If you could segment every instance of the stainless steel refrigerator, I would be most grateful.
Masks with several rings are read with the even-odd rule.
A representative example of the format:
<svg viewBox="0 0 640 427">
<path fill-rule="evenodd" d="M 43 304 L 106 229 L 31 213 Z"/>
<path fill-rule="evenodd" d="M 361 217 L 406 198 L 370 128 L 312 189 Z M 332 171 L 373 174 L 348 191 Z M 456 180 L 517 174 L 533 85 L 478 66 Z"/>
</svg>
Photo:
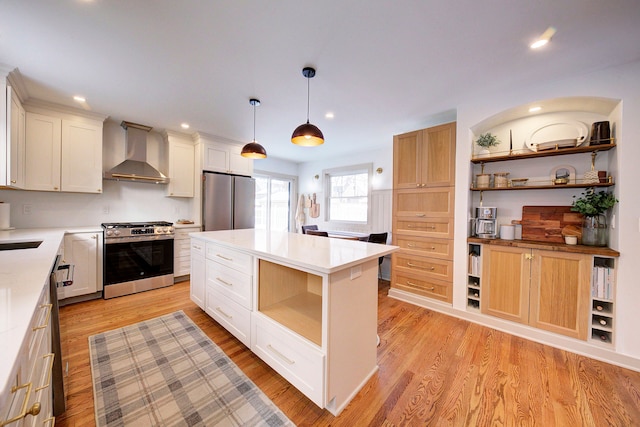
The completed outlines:
<svg viewBox="0 0 640 427">
<path fill-rule="evenodd" d="M 255 228 L 255 180 L 249 177 L 207 172 L 203 172 L 203 225 L 204 231 Z"/>
</svg>

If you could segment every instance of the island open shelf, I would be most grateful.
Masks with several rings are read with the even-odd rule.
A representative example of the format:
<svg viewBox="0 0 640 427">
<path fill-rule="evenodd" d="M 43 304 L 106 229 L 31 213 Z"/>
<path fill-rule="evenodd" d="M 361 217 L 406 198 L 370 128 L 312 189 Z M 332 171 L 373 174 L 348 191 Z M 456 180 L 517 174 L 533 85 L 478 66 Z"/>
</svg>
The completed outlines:
<svg viewBox="0 0 640 427">
<path fill-rule="evenodd" d="M 322 346 L 322 278 L 323 277 L 260 259 L 259 264 L 258 299 L 258 310 L 282 325 L 299 334 L 319 346 Z"/>
</svg>

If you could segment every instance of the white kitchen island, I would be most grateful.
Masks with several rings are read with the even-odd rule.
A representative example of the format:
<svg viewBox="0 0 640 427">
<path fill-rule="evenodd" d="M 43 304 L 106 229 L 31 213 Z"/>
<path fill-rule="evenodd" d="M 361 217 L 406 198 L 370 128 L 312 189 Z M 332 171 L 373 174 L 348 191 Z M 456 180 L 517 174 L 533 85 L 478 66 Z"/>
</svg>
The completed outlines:
<svg viewBox="0 0 640 427">
<path fill-rule="evenodd" d="M 337 416 L 377 370 L 377 302 L 378 258 L 397 250 L 393 246 L 291 233 L 248 229 L 191 233 L 192 268 L 191 275 L 191 298 L 224 327 L 320 407 Z"/>
</svg>

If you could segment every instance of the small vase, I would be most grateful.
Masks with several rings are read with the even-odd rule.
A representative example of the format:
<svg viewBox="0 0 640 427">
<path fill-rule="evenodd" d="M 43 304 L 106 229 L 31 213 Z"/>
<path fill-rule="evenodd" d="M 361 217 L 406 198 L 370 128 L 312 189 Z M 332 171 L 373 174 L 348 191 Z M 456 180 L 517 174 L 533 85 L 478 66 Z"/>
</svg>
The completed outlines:
<svg viewBox="0 0 640 427">
<path fill-rule="evenodd" d="M 591 216 L 586 216 L 583 218 L 582 231 L 582 244 L 592 246 L 607 246 L 608 242 L 608 230 L 606 216 L 602 214 Z"/>
<path fill-rule="evenodd" d="M 491 153 L 489 149 L 487 148 L 482 148 L 478 151 L 477 158 L 485 158 L 490 157 Z"/>
</svg>

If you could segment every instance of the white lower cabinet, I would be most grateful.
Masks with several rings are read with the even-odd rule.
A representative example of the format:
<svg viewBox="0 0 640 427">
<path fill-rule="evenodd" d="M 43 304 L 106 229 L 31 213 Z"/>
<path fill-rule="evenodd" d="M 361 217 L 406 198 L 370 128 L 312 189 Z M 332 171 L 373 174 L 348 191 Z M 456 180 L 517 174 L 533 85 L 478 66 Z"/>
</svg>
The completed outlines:
<svg viewBox="0 0 640 427">
<path fill-rule="evenodd" d="M 325 407 L 324 395 L 325 361 L 325 355 L 318 347 L 301 338 L 276 322 L 258 313 L 253 313 L 253 326 L 251 350 L 316 404 L 321 408 Z"/>
<path fill-rule="evenodd" d="M 63 258 L 60 264 L 58 278 L 58 298 L 59 300 L 97 293 L 102 290 L 102 244 L 103 234 L 100 232 L 82 232 L 65 234 L 64 243 Z M 63 280 L 66 276 L 69 280 Z"/>
<path fill-rule="evenodd" d="M 49 296 L 49 286 L 47 281 L 39 300 L 37 307 L 32 319 L 30 330 L 23 343 L 20 353 L 19 363 L 11 377 L 16 379 L 10 388 L 8 396 L 0 396 L 0 425 L 19 426 L 34 426 L 53 425 L 52 408 L 52 390 L 51 383 L 54 354 L 52 353 L 51 326 L 52 305 Z"/>
<path fill-rule="evenodd" d="M 190 246 L 190 297 L 192 301 L 198 305 L 201 309 L 205 310 L 206 290 L 206 285 L 205 246 L 205 242 L 198 240 L 192 239 Z"/>
<path fill-rule="evenodd" d="M 251 311 L 243 307 L 225 296 L 219 292 L 213 287 L 207 285 L 206 294 L 206 307 L 205 311 L 221 325 L 248 347 L 251 345 Z"/>
<path fill-rule="evenodd" d="M 189 275 L 191 268 L 190 264 L 191 260 L 191 244 L 189 236 L 189 233 L 201 231 L 199 226 L 186 227 L 182 226 L 175 226 L 174 245 L 174 277 L 178 278 Z"/>
</svg>

